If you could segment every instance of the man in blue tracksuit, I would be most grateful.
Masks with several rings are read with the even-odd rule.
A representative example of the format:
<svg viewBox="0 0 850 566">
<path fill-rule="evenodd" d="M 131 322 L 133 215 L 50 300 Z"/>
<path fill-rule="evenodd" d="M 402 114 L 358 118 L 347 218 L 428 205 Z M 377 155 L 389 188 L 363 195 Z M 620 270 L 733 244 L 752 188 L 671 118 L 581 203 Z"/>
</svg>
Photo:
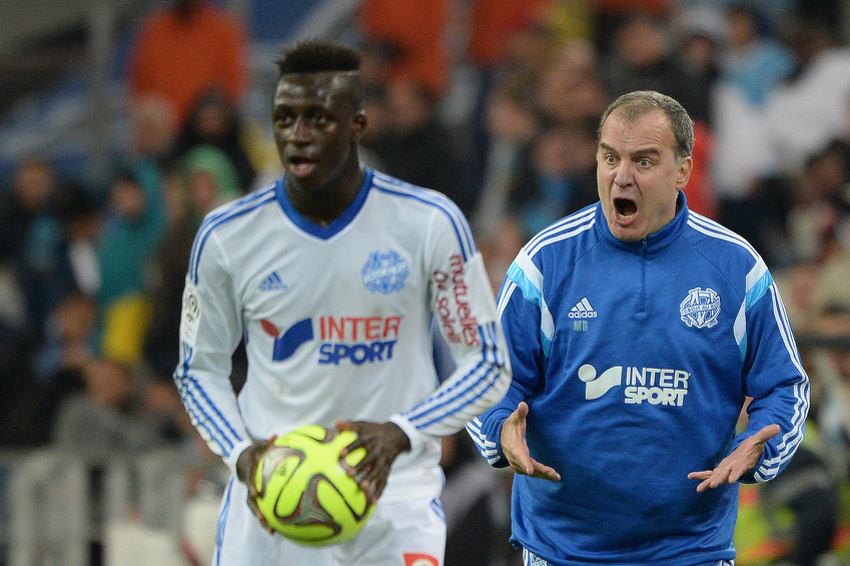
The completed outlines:
<svg viewBox="0 0 850 566">
<path fill-rule="evenodd" d="M 504 400 L 467 425 L 482 454 L 496 467 L 510 466 L 516 473 L 512 498 L 512 542 L 523 547 L 526 566 L 620 565 L 711 566 L 734 560 L 733 534 L 738 500 L 738 482 L 768 481 L 784 468 L 802 439 L 810 388 L 778 290 L 763 260 L 743 238 L 688 209 L 684 192 L 692 167 L 693 128 L 686 111 L 675 100 L 655 92 L 639 91 L 619 97 L 603 115 L 599 132 L 597 176 L 600 201 L 552 225 L 529 241 L 515 259 L 500 290 L 498 305 L 511 356 L 514 379 Z M 750 399 L 747 430 L 736 436 L 736 424 L 746 399 Z"/>
</svg>

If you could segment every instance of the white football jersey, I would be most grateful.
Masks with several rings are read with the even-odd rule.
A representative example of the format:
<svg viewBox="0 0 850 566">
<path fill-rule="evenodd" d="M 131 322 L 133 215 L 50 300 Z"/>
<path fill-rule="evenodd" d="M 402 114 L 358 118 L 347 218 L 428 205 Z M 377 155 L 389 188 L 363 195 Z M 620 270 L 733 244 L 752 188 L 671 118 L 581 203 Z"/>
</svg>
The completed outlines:
<svg viewBox="0 0 850 566">
<path fill-rule="evenodd" d="M 510 382 L 509 363 L 488 277 L 466 220 L 447 197 L 368 169 L 366 179 L 354 203 L 332 224 L 322 228 L 298 214 L 287 199 L 282 180 L 209 213 L 197 234 L 186 279 L 180 335 L 182 360 L 175 372 L 175 380 L 192 421 L 213 450 L 235 471 L 235 459 L 252 441 L 286 433 L 302 424 L 317 423 L 332 427 L 337 420 L 395 421 L 409 435 L 412 449 L 398 457 L 382 499 L 440 491 L 439 437 L 461 430 L 468 421 L 502 398 Z M 432 318 L 450 347 L 458 369 L 439 384 L 433 358 Z M 248 361 L 247 379 L 237 398 L 230 385 L 231 355 L 244 337 Z"/>
</svg>

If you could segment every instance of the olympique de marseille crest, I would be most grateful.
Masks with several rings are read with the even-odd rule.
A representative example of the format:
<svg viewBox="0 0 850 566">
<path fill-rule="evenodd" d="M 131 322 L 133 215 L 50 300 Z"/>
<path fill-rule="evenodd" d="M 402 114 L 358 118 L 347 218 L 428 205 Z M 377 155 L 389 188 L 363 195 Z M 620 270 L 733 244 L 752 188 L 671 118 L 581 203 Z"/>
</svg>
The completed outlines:
<svg viewBox="0 0 850 566">
<path fill-rule="evenodd" d="M 709 287 L 704 290 L 700 287 L 689 290 L 688 295 L 680 305 L 680 310 L 681 320 L 687 324 L 687 326 L 697 328 L 710 328 L 716 325 L 721 308 L 721 302 L 718 294 Z"/>
<path fill-rule="evenodd" d="M 409 274 L 409 268 L 406 262 L 397 252 L 391 250 L 385 253 L 378 251 L 371 253 L 369 258 L 362 270 L 362 280 L 366 288 L 373 293 L 389 294 L 401 291 Z"/>
</svg>

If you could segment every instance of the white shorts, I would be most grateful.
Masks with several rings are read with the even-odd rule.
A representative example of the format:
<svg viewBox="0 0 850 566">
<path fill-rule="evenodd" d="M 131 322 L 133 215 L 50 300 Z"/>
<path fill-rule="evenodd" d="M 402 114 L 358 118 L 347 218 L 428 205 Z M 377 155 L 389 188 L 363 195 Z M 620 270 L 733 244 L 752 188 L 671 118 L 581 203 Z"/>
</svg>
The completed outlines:
<svg viewBox="0 0 850 566">
<path fill-rule="evenodd" d="M 349 541 L 322 547 L 305 546 L 290 541 L 278 534 L 269 534 L 252 513 L 247 504 L 247 487 L 241 482 L 231 479 L 223 498 L 216 537 L 216 549 L 212 566 L 305 566 L 443 566 L 446 534 L 446 523 L 439 500 L 421 498 L 385 503 L 379 500 L 374 513 L 361 532 Z"/>
</svg>

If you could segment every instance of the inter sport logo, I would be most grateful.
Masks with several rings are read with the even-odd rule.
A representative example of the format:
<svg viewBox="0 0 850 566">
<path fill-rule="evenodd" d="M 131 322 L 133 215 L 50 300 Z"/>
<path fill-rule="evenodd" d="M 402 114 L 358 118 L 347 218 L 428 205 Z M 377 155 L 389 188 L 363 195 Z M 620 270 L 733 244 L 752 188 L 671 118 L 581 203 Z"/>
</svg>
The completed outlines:
<svg viewBox="0 0 850 566">
<path fill-rule="evenodd" d="M 605 371 L 602 375 L 597 378 L 597 371 L 595 367 L 586 363 L 580 367 L 578 373 L 579 379 L 586 383 L 586 389 L 585 398 L 588 400 L 598 399 L 614 387 L 622 385 L 622 366 L 615 366 Z"/>
<path fill-rule="evenodd" d="M 614 366 L 599 374 L 594 366 L 586 363 L 578 369 L 578 377 L 585 385 L 585 400 L 599 399 L 615 387 L 626 386 L 623 391 L 625 404 L 641 404 L 645 402 L 652 405 L 682 406 L 688 391 L 688 381 L 691 373 L 681 370 L 627 366 Z"/>
<path fill-rule="evenodd" d="M 274 346 L 272 359 L 275 361 L 283 361 L 291 357 L 302 344 L 313 339 L 313 331 L 312 320 L 308 318 L 296 323 L 282 334 L 274 324 L 265 319 L 261 319 L 261 325 L 265 332 L 274 338 Z"/>
<path fill-rule="evenodd" d="M 402 320 L 402 316 L 371 317 L 322 316 L 318 318 L 318 337 L 320 341 L 318 363 L 336 365 L 346 361 L 356 366 L 368 363 L 387 361 L 392 359 Z M 264 331 L 274 338 L 272 357 L 273 361 L 281 362 L 290 358 L 302 344 L 312 341 L 315 337 L 313 320 L 308 318 L 297 322 L 283 333 L 270 321 L 264 318 L 260 322 Z"/>
</svg>

